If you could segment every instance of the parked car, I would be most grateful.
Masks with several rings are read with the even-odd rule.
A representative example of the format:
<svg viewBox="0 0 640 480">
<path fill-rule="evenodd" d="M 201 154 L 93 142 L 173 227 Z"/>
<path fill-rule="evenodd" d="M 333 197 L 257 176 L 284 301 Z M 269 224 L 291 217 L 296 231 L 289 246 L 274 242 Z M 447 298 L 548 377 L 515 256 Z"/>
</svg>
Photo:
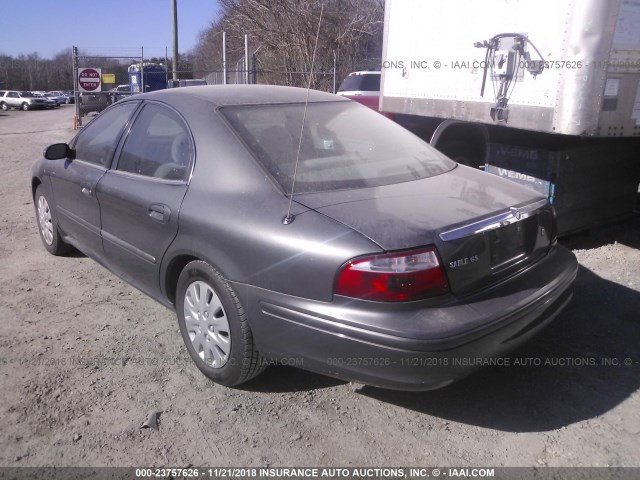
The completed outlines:
<svg viewBox="0 0 640 480">
<path fill-rule="evenodd" d="M 99 113 L 111 104 L 109 96 L 107 92 L 94 92 L 96 93 L 81 92 L 79 95 L 79 108 L 80 116 L 84 116 L 94 112 Z"/>
<path fill-rule="evenodd" d="M 381 75 L 381 71 L 359 71 L 350 73 L 343 81 L 338 90 L 337 95 L 343 96 L 362 104 L 386 116 L 393 119 L 393 114 L 380 111 L 379 106 L 380 89 Z"/>
<path fill-rule="evenodd" d="M 46 94 L 49 95 L 53 98 L 59 103 L 57 104 L 67 104 L 71 103 L 71 100 L 68 95 L 61 91 L 51 91 Z"/>
<path fill-rule="evenodd" d="M 338 89 L 337 95 L 351 96 L 372 95 L 378 96 L 380 92 L 381 72 L 379 71 L 357 71 L 349 74 L 343 81 Z"/>
<path fill-rule="evenodd" d="M 44 99 L 45 98 L 35 96 L 32 92 L 22 91 L 13 91 L 9 90 L 4 92 L 4 95 L 0 99 L 0 108 L 5 111 L 11 108 L 20 109 L 25 111 L 38 108 L 42 109 L 51 107 L 51 104 Z"/>
<path fill-rule="evenodd" d="M 110 103 L 114 103 L 126 97 L 131 95 L 131 88 L 129 84 L 123 84 L 116 87 L 108 91 Z"/>
<path fill-rule="evenodd" d="M 67 90 L 61 92 L 68 97 L 69 101 L 69 103 L 75 103 L 75 94 L 73 90 Z"/>
<path fill-rule="evenodd" d="M 44 98 L 47 103 L 47 108 L 58 108 L 61 104 L 61 103 L 57 97 L 51 94 L 47 93 L 41 95 L 41 98 Z"/>
<path fill-rule="evenodd" d="M 71 142 L 51 145 L 33 166 L 31 185 L 40 235 L 47 251 L 58 256 L 72 245 L 175 312 L 186 348 L 199 369 L 216 382 L 228 386 L 248 381 L 272 361 L 287 359 L 306 369 L 341 378 L 394 389 L 423 390 L 441 387 L 469 373 L 485 359 L 500 355 L 526 341 L 556 317 L 569 301 L 578 263 L 571 252 L 557 244 L 554 212 L 544 196 L 501 178 L 455 163 L 397 124 L 356 103 L 334 95 L 290 87 L 230 85 L 172 89 L 131 96 L 111 106 L 82 129 Z"/>
</svg>

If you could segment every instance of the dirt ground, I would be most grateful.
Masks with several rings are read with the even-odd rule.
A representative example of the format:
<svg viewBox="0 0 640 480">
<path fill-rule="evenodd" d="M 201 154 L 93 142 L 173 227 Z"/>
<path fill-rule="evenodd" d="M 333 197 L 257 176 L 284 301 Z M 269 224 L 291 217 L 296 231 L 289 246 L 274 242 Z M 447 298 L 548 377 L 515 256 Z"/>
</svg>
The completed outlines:
<svg viewBox="0 0 640 480">
<path fill-rule="evenodd" d="M 562 240 L 577 254 L 581 265 L 572 303 L 549 328 L 509 357 L 511 366 L 487 368 L 463 381 L 438 391 L 421 393 L 394 392 L 344 382 L 283 366 L 271 367 L 247 386 L 234 389 L 217 386 L 206 379 L 189 360 L 173 313 L 132 288 L 93 261 L 82 256 L 53 257 L 45 251 L 38 236 L 29 185 L 31 164 L 48 144 L 72 138 L 72 105 L 53 111 L 0 113 L 0 466 L 496 466 L 640 466 L 640 223 L 637 219 Z M 151 410 L 159 412 L 159 430 L 140 428 Z"/>
</svg>

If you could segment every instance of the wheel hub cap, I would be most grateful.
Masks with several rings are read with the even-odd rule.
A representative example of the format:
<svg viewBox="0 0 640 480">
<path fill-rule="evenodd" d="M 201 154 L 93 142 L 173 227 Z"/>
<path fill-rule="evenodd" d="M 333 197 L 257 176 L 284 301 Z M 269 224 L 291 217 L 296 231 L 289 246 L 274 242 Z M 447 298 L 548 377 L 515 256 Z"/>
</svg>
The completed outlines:
<svg viewBox="0 0 640 480">
<path fill-rule="evenodd" d="M 213 368 L 221 368 L 228 362 L 231 346 L 231 339 L 228 319 L 219 298 L 210 285 L 202 281 L 195 281 L 188 286 L 184 299 L 184 315 L 186 328 L 193 347 L 200 358 L 209 366 Z"/>
<path fill-rule="evenodd" d="M 51 245 L 53 242 L 53 230 L 52 219 L 50 209 L 47 201 L 44 196 L 40 196 L 38 200 L 38 215 L 40 230 L 43 238 L 47 245 Z"/>
</svg>

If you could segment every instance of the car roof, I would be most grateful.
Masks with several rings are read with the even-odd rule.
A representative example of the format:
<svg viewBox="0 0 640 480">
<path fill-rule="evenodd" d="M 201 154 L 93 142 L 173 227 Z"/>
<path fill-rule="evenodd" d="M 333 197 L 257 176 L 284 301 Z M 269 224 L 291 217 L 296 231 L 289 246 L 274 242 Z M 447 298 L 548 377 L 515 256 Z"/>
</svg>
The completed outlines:
<svg viewBox="0 0 640 480">
<path fill-rule="evenodd" d="M 188 88 L 178 88 L 162 90 L 137 95 L 131 99 L 142 99 L 159 100 L 178 107 L 185 98 L 209 102 L 216 106 L 224 106 L 266 104 L 304 103 L 307 98 L 307 92 L 309 102 L 340 101 L 348 101 L 348 100 L 335 95 L 315 90 L 308 90 L 304 88 L 266 85 L 216 85 L 212 86 L 196 86 Z"/>
</svg>

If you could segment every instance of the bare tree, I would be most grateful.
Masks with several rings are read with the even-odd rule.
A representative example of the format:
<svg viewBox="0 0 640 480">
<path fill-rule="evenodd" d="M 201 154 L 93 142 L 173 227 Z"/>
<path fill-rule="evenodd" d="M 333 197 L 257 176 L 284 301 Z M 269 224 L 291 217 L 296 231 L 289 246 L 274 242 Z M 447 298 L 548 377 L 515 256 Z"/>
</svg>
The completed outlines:
<svg viewBox="0 0 640 480">
<path fill-rule="evenodd" d="M 315 74 L 311 80 L 311 85 L 315 88 L 330 90 L 333 78 L 325 73 L 332 72 L 335 60 L 338 78 L 343 78 L 351 71 L 364 68 L 379 69 L 382 45 L 383 15 L 383 0 L 220 0 L 222 14 L 202 35 L 194 53 L 195 68 L 204 72 L 221 68 L 221 45 L 220 32 L 226 31 L 229 58 L 240 58 L 243 54 L 243 39 L 245 34 L 249 34 L 253 50 L 260 49 L 256 65 L 261 75 L 261 83 L 280 83 L 303 86 L 309 82 L 315 39 L 322 8 L 323 12 L 314 69 Z"/>
<path fill-rule="evenodd" d="M 58 53 L 53 59 L 43 59 L 35 52 L 26 55 L 20 55 L 16 58 L 6 55 L 0 55 L 0 87 L 4 89 L 25 90 L 40 90 L 69 89 L 73 88 L 71 49 Z"/>
</svg>

